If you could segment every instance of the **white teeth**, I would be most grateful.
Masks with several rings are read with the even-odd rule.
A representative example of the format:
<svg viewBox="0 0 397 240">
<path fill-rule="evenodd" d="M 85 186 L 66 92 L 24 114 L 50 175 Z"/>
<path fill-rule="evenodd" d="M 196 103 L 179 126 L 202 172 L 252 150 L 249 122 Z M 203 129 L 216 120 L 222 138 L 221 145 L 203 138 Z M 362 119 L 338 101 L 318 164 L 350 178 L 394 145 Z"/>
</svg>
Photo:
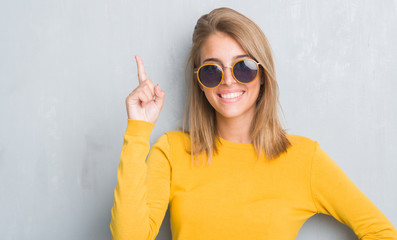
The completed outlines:
<svg viewBox="0 0 397 240">
<path fill-rule="evenodd" d="M 220 94 L 221 98 L 225 98 L 229 99 L 234 98 L 241 96 L 244 92 L 233 92 L 235 93 L 221 94 L 221 96 Z"/>
</svg>

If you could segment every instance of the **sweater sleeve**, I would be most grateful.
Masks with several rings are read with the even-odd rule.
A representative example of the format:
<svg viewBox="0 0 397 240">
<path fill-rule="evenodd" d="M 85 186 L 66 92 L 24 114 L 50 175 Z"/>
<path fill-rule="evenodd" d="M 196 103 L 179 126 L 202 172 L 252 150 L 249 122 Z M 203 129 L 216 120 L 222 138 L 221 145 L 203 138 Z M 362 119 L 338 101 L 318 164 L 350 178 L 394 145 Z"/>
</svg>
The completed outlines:
<svg viewBox="0 0 397 240">
<path fill-rule="evenodd" d="M 118 240 L 131 239 L 141 240 L 154 239 L 157 235 L 169 203 L 171 171 L 171 166 L 169 162 L 169 148 L 167 135 L 161 136 L 153 146 L 148 156 L 150 147 L 149 140 L 154 124 L 142 121 L 128 119 L 127 128 L 124 137 L 124 142 L 121 151 L 120 162 L 117 173 L 117 184 L 114 193 L 114 204 L 111 211 L 112 217 L 110 227 L 113 238 Z"/>
<path fill-rule="evenodd" d="M 395 228 L 379 209 L 370 200 L 347 176 L 343 171 L 320 147 L 318 142 L 315 142 L 315 149 L 312 161 L 312 168 L 311 181 L 313 200 L 318 212 L 332 216 L 342 223 L 348 225 L 360 239 L 368 240 L 377 239 L 392 239 L 397 240 L 397 232 Z"/>
</svg>

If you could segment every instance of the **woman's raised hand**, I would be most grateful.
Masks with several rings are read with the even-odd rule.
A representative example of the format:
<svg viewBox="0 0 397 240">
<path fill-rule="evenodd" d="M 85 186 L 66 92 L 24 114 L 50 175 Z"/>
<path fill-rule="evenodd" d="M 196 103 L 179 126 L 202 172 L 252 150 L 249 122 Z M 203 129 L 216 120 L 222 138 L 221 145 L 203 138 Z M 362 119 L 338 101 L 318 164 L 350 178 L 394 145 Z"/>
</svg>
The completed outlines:
<svg viewBox="0 0 397 240">
<path fill-rule="evenodd" d="M 126 99 L 126 103 L 127 113 L 129 119 L 146 121 L 154 124 L 158 118 L 163 105 L 165 93 L 161 89 L 158 84 L 155 87 L 151 80 L 151 79 L 146 78 L 146 75 L 142 59 L 138 56 L 135 57 L 137 63 L 138 73 L 139 86 L 130 93 Z"/>
</svg>

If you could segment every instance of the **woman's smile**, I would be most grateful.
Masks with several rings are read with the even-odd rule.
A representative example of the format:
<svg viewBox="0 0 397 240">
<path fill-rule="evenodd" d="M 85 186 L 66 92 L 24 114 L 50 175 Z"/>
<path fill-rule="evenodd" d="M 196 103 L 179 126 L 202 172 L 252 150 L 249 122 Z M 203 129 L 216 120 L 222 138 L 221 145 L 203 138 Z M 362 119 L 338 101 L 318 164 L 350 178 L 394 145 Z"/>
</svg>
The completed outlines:
<svg viewBox="0 0 397 240">
<path fill-rule="evenodd" d="M 244 96 L 242 95 L 246 92 L 239 90 L 233 90 L 231 91 L 221 91 L 218 95 L 222 102 L 227 103 L 233 103 L 238 101 Z"/>
</svg>

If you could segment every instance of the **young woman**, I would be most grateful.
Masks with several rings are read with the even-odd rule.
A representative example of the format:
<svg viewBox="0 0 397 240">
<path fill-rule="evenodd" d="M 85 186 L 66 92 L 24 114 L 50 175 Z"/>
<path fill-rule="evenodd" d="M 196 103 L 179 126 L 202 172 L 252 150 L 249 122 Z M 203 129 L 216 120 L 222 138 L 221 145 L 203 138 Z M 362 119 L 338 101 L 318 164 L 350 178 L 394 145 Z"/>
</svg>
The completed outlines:
<svg viewBox="0 0 397 240">
<path fill-rule="evenodd" d="M 191 68 L 188 105 L 183 131 L 170 131 L 160 137 L 149 152 L 149 140 L 151 132 L 162 108 L 165 94 L 160 87 L 147 78 L 141 58 L 137 57 L 139 86 L 126 98 L 128 123 L 122 148 L 110 228 L 115 239 L 154 239 L 157 235 L 168 206 L 171 214 L 171 227 L 173 239 L 185 240 L 208 239 L 295 239 L 301 227 L 307 219 L 317 213 L 329 214 L 341 222 L 350 226 L 360 239 L 397 239 L 397 232 L 391 223 L 371 201 L 366 197 L 327 154 L 322 150 L 317 142 L 302 136 L 286 134 L 279 122 L 277 114 L 278 100 L 278 90 L 270 47 L 266 37 L 256 24 L 236 11 L 226 8 L 220 8 L 202 16 L 198 21 L 193 34 L 193 44 L 188 63 Z"/>
</svg>

